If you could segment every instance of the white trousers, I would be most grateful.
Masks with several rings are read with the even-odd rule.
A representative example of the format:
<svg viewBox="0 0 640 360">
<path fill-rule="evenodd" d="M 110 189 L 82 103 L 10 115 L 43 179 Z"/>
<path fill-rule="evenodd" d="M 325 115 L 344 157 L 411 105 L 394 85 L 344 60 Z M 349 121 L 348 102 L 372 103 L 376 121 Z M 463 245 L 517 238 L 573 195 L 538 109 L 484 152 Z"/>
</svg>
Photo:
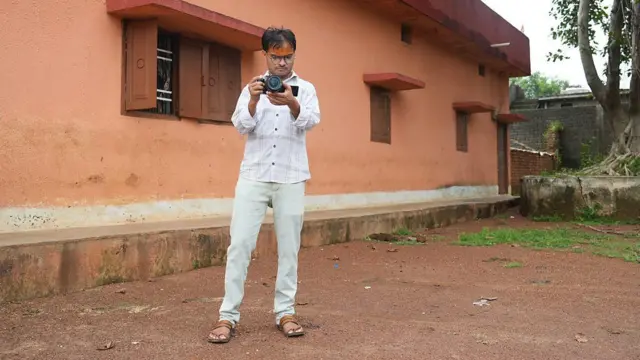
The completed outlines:
<svg viewBox="0 0 640 360">
<path fill-rule="evenodd" d="M 277 240 L 278 256 L 278 269 L 275 290 L 274 310 L 277 324 L 282 316 L 296 314 L 294 309 L 297 286 L 298 253 L 300 246 L 300 237 L 303 223 L 304 209 L 305 182 L 290 184 L 284 184 L 250 181 L 240 177 L 236 185 L 230 230 L 230 245 L 227 251 L 225 279 L 225 296 L 219 311 L 220 320 L 228 320 L 237 325 L 240 319 L 239 309 L 244 296 L 244 287 L 252 252 L 256 246 L 257 239 L 268 205 L 273 206 L 274 223 Z"/>
</svg>

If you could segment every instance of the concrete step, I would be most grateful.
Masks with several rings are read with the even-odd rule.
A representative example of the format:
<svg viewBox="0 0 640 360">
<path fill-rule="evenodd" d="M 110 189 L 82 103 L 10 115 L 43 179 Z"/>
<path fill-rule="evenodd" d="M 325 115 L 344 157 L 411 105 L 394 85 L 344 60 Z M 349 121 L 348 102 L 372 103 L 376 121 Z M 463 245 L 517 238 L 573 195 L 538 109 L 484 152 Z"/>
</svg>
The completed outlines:
<svg viewBox="0 0 640 360">
<path fill-rule="evenodd" d="M 15 301 L 56 294 L 63 294 L 112 283 L 140 280 L 211 266 L 224 264 L 229 240 L 229 218 L 205 218 L 157 223 L 137 223 L 111 226 L 34 231 L 0 234 L 0 302 Z M 306 216 L 302 234 L 302 247 L 340 243 L 363 238 L 372 233 L 393 231 L 398 228 L 418 229 L 440 227 L 463 221 L 489 217 L 517 205 L 518 198 L 506 195 L 487 198 L 458 200 L 342 210 L 308 212 Z M 254 256 L 278 251 L 271 216 L 267 216 L 259 234 L 258 243 Z"/>
</svg>

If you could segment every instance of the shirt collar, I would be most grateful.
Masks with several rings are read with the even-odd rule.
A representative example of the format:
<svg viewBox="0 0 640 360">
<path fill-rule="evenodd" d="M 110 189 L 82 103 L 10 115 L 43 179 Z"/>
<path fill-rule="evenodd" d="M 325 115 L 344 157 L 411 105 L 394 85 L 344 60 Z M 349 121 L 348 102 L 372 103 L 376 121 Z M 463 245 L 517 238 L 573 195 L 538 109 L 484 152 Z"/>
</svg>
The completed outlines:
<svg viewBox="0 0 640 360">
<path fill-rule="evenodd" d="M 298 76 L 295 71 L 292 71 L 291 76 L 283 81 L 284 82 L 292 80 L 298 77 Z M 265 76 L 269 75 L 269 71 L 268 70 L 264 73 L 264 77 Z"/>
</svg>

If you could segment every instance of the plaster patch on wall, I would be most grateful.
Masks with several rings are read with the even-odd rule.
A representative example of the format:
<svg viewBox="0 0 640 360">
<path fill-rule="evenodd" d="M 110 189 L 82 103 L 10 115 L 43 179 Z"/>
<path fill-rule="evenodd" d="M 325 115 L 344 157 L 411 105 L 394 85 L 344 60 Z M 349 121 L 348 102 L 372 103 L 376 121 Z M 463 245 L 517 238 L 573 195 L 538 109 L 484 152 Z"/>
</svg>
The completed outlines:
<svg viewBox="0 0 640 360">
<path fill-rule="evenodd" d="M 175 220 L 230 216 L 233 204 L 233 198 L 212 199 L 196 199 L 146 202 L 123 205 L 104 205 L 72 207 L 26 208 L 15 207 L 0 209 L 0 233 L 16 232 L 20 231 L 99 226 L 133 223 L 169 221 Z M 438 201 L 496 196 L 498 192 L 498 186 L 452 186 L 446 188 L 431 190 L 388 192 L 380 192 L 306 196 L 305 201 L 305 211 L 334 210 Z"/>
</svg>

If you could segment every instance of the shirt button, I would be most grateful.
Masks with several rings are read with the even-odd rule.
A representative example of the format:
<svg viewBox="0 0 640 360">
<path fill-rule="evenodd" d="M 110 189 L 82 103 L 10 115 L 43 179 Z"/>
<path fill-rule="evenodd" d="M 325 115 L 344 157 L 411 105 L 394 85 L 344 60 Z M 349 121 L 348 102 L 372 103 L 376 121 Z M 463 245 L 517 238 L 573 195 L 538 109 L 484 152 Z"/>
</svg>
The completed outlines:
<svg viewBox="0 0 640 360">
<path fill-rule="evenodd" d="M 275 132 L 276 131 L 279 129 L 275 128 Z"/>
<path fill-rule="evenodd" d="M 276 145 L 273 145 L 273 148 L 276 148 Z"/>
<path fill-rule="evenodd" d="M 278 115 L 280 114 L 276 114 L 276 117 L 280 116 Z"/>
<path fill-rule="evenodd" d="M 275 162 L 272 162 L 272 165 L 275 165 Z"/>
</svg>

